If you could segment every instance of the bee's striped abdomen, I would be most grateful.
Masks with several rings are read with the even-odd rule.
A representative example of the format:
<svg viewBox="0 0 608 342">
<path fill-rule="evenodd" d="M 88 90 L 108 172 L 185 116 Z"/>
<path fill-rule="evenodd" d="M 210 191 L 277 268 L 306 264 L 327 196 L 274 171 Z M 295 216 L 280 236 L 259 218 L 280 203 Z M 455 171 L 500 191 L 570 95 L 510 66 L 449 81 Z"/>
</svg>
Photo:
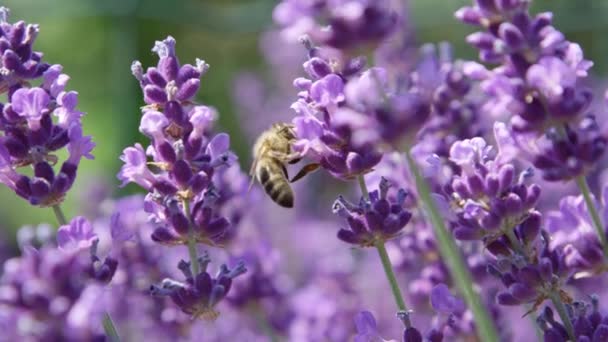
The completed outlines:
<svg viewBox="0 0 608 342">
<path fill-rule="evenodd" d="M 257 175 L 258 180 L 263 187 L 266 193 L 278 204 L 284 207 L 292 208 L 294 204 L 294 195 L 286 176 L 283 171 L 282 164 L 274 160 L 267 160 L 266 162 L 258 166 Z"/>
</svg>

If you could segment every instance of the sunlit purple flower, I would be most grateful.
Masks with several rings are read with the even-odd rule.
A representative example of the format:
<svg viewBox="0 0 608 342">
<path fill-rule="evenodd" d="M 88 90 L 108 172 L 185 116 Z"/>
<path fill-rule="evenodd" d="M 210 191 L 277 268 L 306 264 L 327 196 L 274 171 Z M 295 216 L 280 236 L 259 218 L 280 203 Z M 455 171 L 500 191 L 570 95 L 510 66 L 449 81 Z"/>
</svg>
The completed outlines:
<svg viewBox="0 0 608 342">
<path fill-rule="evenodd" d="M 543 136 L 545 146 L 539 151 L 526 150 L 526 146 L 521 146 L 524 154 L 532 154 L 535 166 L 543 171 L 544 178 L 551 181 L 566 180 L 584 174 L 594 165 L 605 150 L 606 141 L 596 124 L 593 115 L 586 113 L 592 101 L 591 91 L 582 82 L 593 63 L 584 59 L 580 46 L 567 40 L 564 35 L 551 25 L 552 13 L 541 13 L 534 15 L 528 14 L 528 1 L 519 0 L 507 2 L 491 0 L 475 2 L 474 7 L 464 7 L 455 14 L 463 22 L 480 27 L 482 31 L 471 34 L 468 38 L 469 43 L 479 49 L 481 61 L 500 65 L 492 70 L 479 65 L 469 69 L 470 76 L 481 81 L 481 87 L 489 98 L 483 108 L 510 121 L 511 129 L 518 134 L 527 133 Z"/>
<path fill-rule="evenodd" d="M 212 125 L 217 116 L 212 108 L 192 103 L 200 84 L 199 79 L 209 66 L 198 59 L 196 65 L 180 65 L 175 52 L 175 41 L 171 36 L 163 41 L 157 42 L 153 50 L 160 57 L 157 66 L 148 68 L 145 74 L 139 61 L 133 63 L 132 72 L 139 81 L 148 105 L 142 108 L 140 131 L 151 139 L 151 144 L 146 150 L 138 144 L 125 149 L 121 158 L 124 163 L 118 176 L 123 186 L 133 181 L 148 191 L 145 207 L 157 227 L 152 235 L 155 241 L 168 245 L 186 244 L 190 238 L 202 243 L 217 245 L 224 243 L 230 236 L 229 231 L 231 224 L 219 211 L 217 202 L 227 200 L 215 184 L 214 173 L 231 165 L 236 161 L 236 156 L 229 150 L 230 138 L 226 133 L 212 134 Z"/>
<path fill-rule="evenodd" d="M 5 166 L 3 183 L 34 205 L 51 206 L 62 202 L 65 195 L 74 182 L 79 164 L 82 158 L 93 159 L 91 152 L 95 145 L 89 136 L 83 136 L 81 120 L 83 114 L 75 109 L 77 93 L 54 88 L 44 83 L 42 87 L 20 88 L 13 92 L 9 102 L 4 106 L 1 119 L 4 136 L 1 142 L 6 153 L 3 158 Z M 57 152 L 66 147 L 69 154 L 57 174 L 53 168 L 58 161 Z M 28 176 L 17 173 L 18 168 L 30 166 L 35 170 L 33 176 Z M 53 66 L 41 76 L 45 77 L 51 72 L 57 74 L 55 78 L 62 76 L 60 66 Z M 53 122 L 52 115 L 59 117 L 57 122 Z"/>
<path fill-rule="evenodd" d="M 511 235 L 507 230 L 515 229 L 516 225 L 522 223 L 519 233 L 525 244 L 529 243 L 537 237 L 540 229 L 540 220 L 532 221 L 541 215 L 533 211 L 540 196 L 540 188 L 537 184 L 525 185 L 527 170 L 517 176 L 514 167 L 500 152 L 494 153 L 492 146 L 488 146 L 484 139 L 477 137 L 455 142 L 450 151 L 450 160 L 461 168 L 461 175 L 455 174 L 450 182 L 452 208 L 459 217 L 454 228 L 454 234 L 457 239 L 466 240 L 472 240 L 481 239 L 489 243 L 488 248 L 492 252 L 491 244 L 504 234 Z"/>
<path fill-rule="evenodd" d="M 379 161 L 381 157 L 378 147 L 373 144 L 353 141 L 352 128 L 340 121 L 340 111 L 345 110 L 344 86 L 363 68 L 364 64 L 357 58 L 346 61 L 341 65 L 333 63 L 322 55 L 322 51 L 311 46 L 309 41 L 305 41 L 309 50 L 309 60 L 303 64 L 311 79 L 297 78 L 294 82 L 294 86 L 300 90 L 298 100 L 291 105 L 297 116 L 292 120 L 295 127 L 297 139 L 293 144 L 293 150 L 319 164 L 337 178 L 350 179 L 370 171 Z"/>
</svg>

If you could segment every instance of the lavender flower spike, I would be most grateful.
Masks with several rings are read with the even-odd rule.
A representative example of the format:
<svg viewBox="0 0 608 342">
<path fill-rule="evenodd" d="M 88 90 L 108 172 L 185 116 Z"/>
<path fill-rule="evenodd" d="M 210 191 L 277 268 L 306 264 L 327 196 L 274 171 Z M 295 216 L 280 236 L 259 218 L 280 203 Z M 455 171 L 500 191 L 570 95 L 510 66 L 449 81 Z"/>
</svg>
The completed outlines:
<svg viewBox="0 0 608 342">
<path fill-rule="evenodd" d="M 76 109 L 78 101 L 76 92 L 64 90 L 69 76 L 61 73 L 62 67 L 54 64 L 42 74 L 44 81 L 40 87 L 20 88 L 10 94 L 8 103 L 3 106 L 0 118 L 2 125 L 0 129 L 4 134 L 0 142 L 1 175 L 0 180 L 19 195 L 34 205 L 45 206 L 53 206 L 62 202 L 65 195 L 75 181 L 78 166 L 82 158 L 93 159 L 91 152 L 95 145 L 89 136 L 83 136 L 81 118 L 84 114 Z M 57 152 L 67 147 L 68 157 L 63 163 L 58 173 L 52 168 L 58 161 Z M 34 171 L 32 177 L 19 173 L 18 169 L 29 165 Z"/>
<path fill-rule="evenodd" d="M 300 90 L 297 101 L 293 103 L 291 107 L 296 114 L 292 121 L 295 127 L 297 139 L 292 146 L 295 151 L 319 164 L 336 178 L 345 179 L 353 179 L 362 174 L 369 172 L 381 159 L 381 154 L 377 146 L 368 142 L 359 142 L 353 139 L 352 132 L 348 126 L 341 125 L 336 116 L 338 112 L 347 109 L 345 99 L 344 89 L 346 84 L 360 72 L 364 65 L 360 58 L 356 58 L 338 63 L 323 55 L 321 50 L 312 46 L 310 41 L 305 40 L 305 44 L 309 50 L 309 60 L 304 63 L 304 67 L 310 78 L 297 78 L 294 82 L 294 86 Z"/>
<path fill-rule="evenodd" d="M 381 182 L 378 190 L 374 191 L 369 194 L 369 202 L 363 199 L 356 205 L 347 201 L 342 197 L 338 198 L 334 204 L 333 209 L 336 214 L 346 219 L 349 228 L 340 229 L 338 233 L 338 238 L 347 243 L 358 245 L 362 247 L 370 247 L 397 237 L 402 230 L 412 217 L 411 213 L 405 210 L 404 205 L 407 194 L 403 189 L 400 190 L 395 201 L 389 200 L 387 193 L 389 186 L 388 180 L 384 179 Z"/>
<path fill-rule="evenodd" d="M 222 265 L 217 275 L 213 277 L 208 273 L 207 268 L 211 260 L 206 253 L 198 259 L 200 267 L 200 273 L 196 275 L 192 275 L 190 264 L 183 260 L 177 265 L 186 278 L 186 282 L 182 283 L 171 279 L 164 279 L 160 285 L 151 285 L 151 294 L 159 296 L 169 296 L 180 309 L 194 318 L 200 318 L 208 320 L 215 320 L 220 314 L 214 307 L 229 293 L 233 279 L 247 271 L 243 263 L 239 263 L 235 268 L 229 269 L 226 265 Z"/>
<path fill-rule="evenodd" d="M 157 42 L 152 50 L 159 55 L 157 67 L 150 67 L 144 72 L 142 65 L 137 61 L 133 63 L 132 71 L 142 88 L 146 105 L 142 109 L 140 131 L 151 139 L 151 144 L 145 149 L 139 144 L 125 149 L 121 158 L 124 163 L 118 175 L 123 186 L 132 181 L 148 191 L 145 208 L 157 226 L 151 237 L 156 241 L 168 245 L 182 245 L 194 242 L 221 246 L 230 236 L 231 222 L 219 212 L 219 203 L 225 202 L 227 198 L 219 198 L 223 190 L 217 188 L 216 172 L 233 164 L 236 160 L 235 154 L 229 149 L 230 138 L 226 133 L 212 134 L 212 126 L 218 115 L 213 108 L 195 104 L 193 100 L 200 86 L 200 77 L 208 70 L 208 65 L 199 59 L 195 65 L 181 65 L 175 53 L 175 39 L 170 37 Z"/>
<path fill-rule="evenodd" d="M 39 32 L 39 25 L 30 24 L 20 21 L 12 24 L 8 22 L 9 16 L 9 9 L 5 7 L 0 7 L 0 94 L 4 93 L 8 91 L 10 96 L 16 90 L 23 86 L 26 86 L 29 81 L 40 78 L 45 71 L 49 68 L 49 64 L 42 61 L 42 53 L 33 50 L 33 45 Z"/>
</svg>

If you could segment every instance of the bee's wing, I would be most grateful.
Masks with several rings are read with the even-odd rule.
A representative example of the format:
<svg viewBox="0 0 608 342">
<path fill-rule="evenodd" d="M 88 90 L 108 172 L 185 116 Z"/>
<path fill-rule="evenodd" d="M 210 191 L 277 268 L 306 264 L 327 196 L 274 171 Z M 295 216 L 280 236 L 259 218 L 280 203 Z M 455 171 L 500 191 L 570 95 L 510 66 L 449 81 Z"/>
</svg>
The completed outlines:
<svg viewBox="0 0 608 342">
<path fill-rule="evenodd" d="M 249 173 L 251 180 L 250 178 L 250 183 L 248 188 L 248 192 L 250 191 L 255 181 L 255 172 L 257 165 L 258 161 L 258 157 L 254 157 Z"/>
</svg>

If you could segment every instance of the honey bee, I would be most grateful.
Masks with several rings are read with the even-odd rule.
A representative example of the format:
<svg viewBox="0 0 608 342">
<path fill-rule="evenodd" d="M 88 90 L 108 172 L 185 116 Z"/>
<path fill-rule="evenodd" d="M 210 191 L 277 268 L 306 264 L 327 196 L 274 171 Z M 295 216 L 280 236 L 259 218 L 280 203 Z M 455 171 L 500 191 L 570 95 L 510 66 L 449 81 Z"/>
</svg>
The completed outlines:
<svg viewBox="0 0 608 342">
<path fill-rule="evenodd" d="M 275 123 L 272 127 L 261 134 L 254 145 L 253 150 L 253 163 L 249 174 L 258 181 L 263 186 L 265 191 L 271 198 L 275 202 L 281 206 L 288 208 L 292 208 L 294 204 L 294 194 L 292 189 L 290 183 L 302 178 L 307 174 L 315 170 L 320 166 L 316 163 L 312 163 L 304 166 L 292 180 L 289 180 L 288 172 L 285 163 L 294 164 L 300 161 L 301 157 L 298 153 L 292 152 L 291 146 L 295 139 L 295 134 L 293 125 L 284 123 Z"/>
</svg>

